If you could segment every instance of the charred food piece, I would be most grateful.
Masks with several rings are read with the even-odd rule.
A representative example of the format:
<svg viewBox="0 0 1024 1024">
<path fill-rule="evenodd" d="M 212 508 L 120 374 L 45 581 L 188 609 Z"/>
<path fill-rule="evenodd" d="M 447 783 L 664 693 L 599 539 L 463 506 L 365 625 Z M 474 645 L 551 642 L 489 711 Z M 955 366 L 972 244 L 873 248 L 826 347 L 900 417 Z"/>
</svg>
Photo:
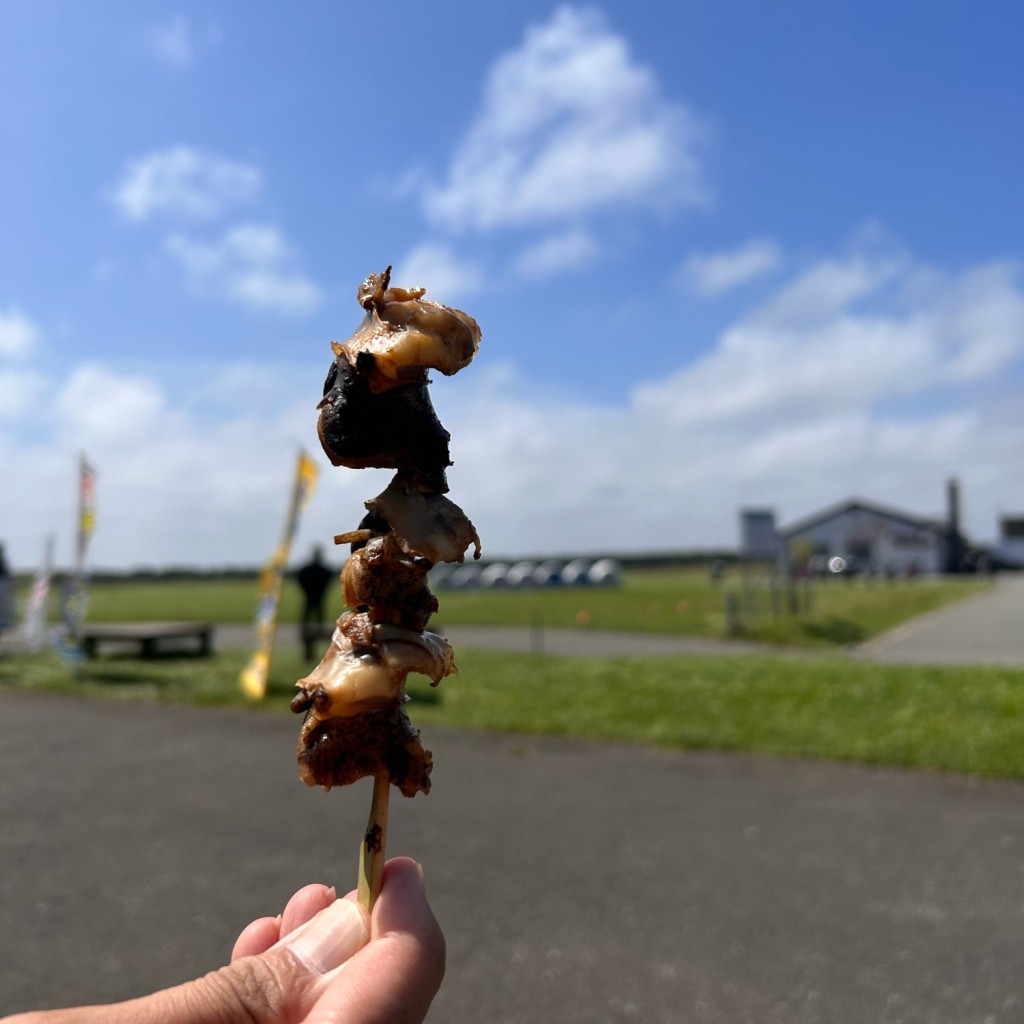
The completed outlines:
<svg viewBox="0 0 1024 1024">
<path fill-rule="evenodd" d="M 367 609 L 373 623 L 389 623 L 415 630 L 424 630 L 431 615 L 438 610 L 438 601 L 428 587 L 427 574 L 436 562 L 462 562 L 470 545 L 474 546 L 474 557 L 480 557 L 480 543 L 475 528 L 464 512 L 444 495 L 420 490 L 398 473 L 383 493 L 365 503 L 368 512 L 352 536 L 367 534 L 366 538 L 353 543 L 351 555 L 342 572 L 342 597 L 346 607 Z"/>
<path fill-rule="evenodd" d="M 374 358 L 370 382 L 373 390 L 382 391 L 406 381 L 424 379 L 426 370 L 433 369 L 449 376 L 468 365 L 477 352 L 481 338 L 481 331 L 475 319 L 464 312 L 423 298 L 426 289 L 404 289 L 390 286 L 390 266 L 381 274 L 370 274 L 357 291 L 357 301 L 368 312 L 363 322 L 350 339 L 341 346 L 355 365 L 366 354 Z"/>
<path fill-rule="evenodd" d="M 417 732 L 404 713 L 406 677 L 413 672 L 425 674 L 435 686 L 441 678 L 456 671 L 452 649 L 442 636 L 386 625 L 374 625 L 366 612 L 348 612 L 341 616 L 326 655 L 311 674 L 298 682 L 299 691 L 292 703 L 292 710 L 306 713 L 298 743 L 299 773 L 305 783 L 329 788 L 348 783 L 368 775 L 386 774 L 408 797 L 430 788 L 431 755 L 419 743 Z"/>
<path fill-rule="evenodd" d="M 443 494 L 422 490 L 400 474 L 396 474 L 384 492 L 364 504 L 370 512 L 360 525 L 385 523 L 394 533 L 401 549 L 410 555 L 426 558 L 432 563 L 443 562 L 463 563 L 468 547 L 474 546 L 474 559 L 479 559 L 481 551 L 479 536 L 474 526 L 462 509 Z"/>
<path fill-rule="evenodd" d="M 325 452 L 335 466 L 393 468 L 397 472 L 387 490 L 365 504 L 368 512 L 356 530 L 335 537 L 337 543 L 352 543 L 352 553 L 342 576 L 343 597 L 350 610 L 339 618 L 330 646 L 320 664 L 299 683 L 292 710 L 305 713 L 298 746 L 300 777 L 308 784 L 331 788 L 370 775 L 376 776 L 375 795 L 384 776 L 408 796 L 430 789 L 431 758 L 404 712 L 406 677 L 411 673 L 426 674 L 434 685 L 457 669 L 447 640 L 424 629 L 438 602 L 427 586 L 427 573 L 436 561 L 462 561 L 470 544 L 479 558 L 480 544 L 475 528 L 459 507 L 446 498 L 449 436 L 435 415 L 427 390 L 429 369 L 451 375 L 471 362 L 480 342 L 480 330 L 472 316 L 423 299 L 423 291 L 390 287 L 390 269 L 367 277 L 356 296 L 367 315 L 347 343 L 332 343 L 335 360 L 329 369 L 319 410 L 318 433 Z"/>
<path fill-rule="evenodd" d="M 352 717 L 317 721 L 300 745 L 298 757 L 300 779 L 308 785 L 326 789 L 349 784 L 365 777 L 384 775 L 407 797 L 429 792 L 433 755 L 420 744 L 419 731 L 412 725 L 402 706 L 394 705 L 385 709 Z"/>
<path fill-rule="evenodd" d="M 345 343 L 332 343 L 335 359 L 327 374 L 317 430 L 324 450 L 334 464 L 356 468 L 373 467 L 394 468 L 424 489 L 443 493 L 448 490 L 444 470 L 450 465 L 449 436 L 434 412 L 427 389 L 430 368 L 450 376 L 471 362 L 482 337 L 475 319 L 463 312 L 422 298 L 425 290 L 390 288 L 390 266 L 381 274 L 370 274 L 357 291 L 357 300 L 367 312 L 361 325 Z"/>
<path fill-rule="evenodd" d="M 323 399 L 319 404 L 318 434 L 324 451 L 333 464 L 353 468 L 395 468 L 427 489 L 443 493 L 448 489 L 445 471 L 451 463 L 449 452 L 449 434 L 438 420 L 430 399 L 426 382 L 405 384 L 374 394 L 369 385 L 368 364 L 374 362 L 371 355 L 362 360 L 367 366 L 362 371 L 350 361 L 348 353 L 340 350 L 330 368 L 325 382 Z"/>
<path fill-rule="evenodd" d="M 341 577 L 343 603 L 349 608 L 366 608 L 372 623 L 387 623 L 417 631 L 425 629 L 430 617 L 438 608 L 438 601 L 427 584 L 427 574 L 432 564 L 427 558 L 407 555 L 398 545 L 393 533 L 373 538 L 353 553 L 346 563 Z"/>
<path fill-rule="evenodd" d="M 297 687 L 310 696 L 310 704 L 316 716 L 323 718 L 353 716 L 368 710 L 377 710 L 389 703 L 405 703 L 405 680 L 411 672 L 426 675 L 434 686 L 444 677 L 456 672 L 452 648 L 444 638 L 435 633 L 415 631 L 385 623 L 374 624 L 367 612 L 349 611 L 339 618 L 329 647 L 321 661 L 310 674 L 297 682 Z"/>
</svg>

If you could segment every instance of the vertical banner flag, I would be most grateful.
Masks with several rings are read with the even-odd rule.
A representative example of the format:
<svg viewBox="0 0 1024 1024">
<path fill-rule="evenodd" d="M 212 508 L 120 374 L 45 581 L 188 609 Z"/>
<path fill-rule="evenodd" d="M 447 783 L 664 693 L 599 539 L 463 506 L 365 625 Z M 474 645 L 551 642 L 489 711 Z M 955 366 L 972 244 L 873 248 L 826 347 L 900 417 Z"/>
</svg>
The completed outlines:
<svg viewBox="0 0 1024 1024">
<path fill-rule="evenodd" d="M 315 488 L 319 471 L 316 464 L 305 451 L 300 451 L 297 464 L 291 499 L 281 542 L 261 575 L 260 584 L 260 598 L 255 618 L 256 648 L 249 662 L 240 674 L 240 682 L 243 690 L 250 699 L 259 700 L 265 695 L 276 634 L 278 611 L 281 590 L 290 550 L 297 529 L 300 516 Z"/>
<path fill-rule="evenodd" d="M 46 645 L 46 635 L 47 603 L 51 582 L 55 540 L 52 535 L 47 538 L 44 550 L 43 561 L 35 576 L 25 610 L 23 624 L 23 635 L 27 648 L 34 653 L 41 651 Z"/>
<path fill-rule="evenodd" d="M 61 605 L 61 615 L 67 632 L 60 650 L 66 660 L 75 665 L 81 660 L 80 636 L 85 617 L 88 600 L 88 578 L 86 570 L 86 559 L 89 543 L 95 527 L 96 516 L 95 495 L 96 471 L 82 453 L 79 459 L 78 488 L 78 510 L 76 527 L 75 564 L 64 586 Z"/>
<path fill-rule="evenodd" d="M 94 531 L 96 515 L 95 508 L 95 470 L 89 463 L 83 453 L 80 457 L 79 472 L 79 505 L 78 530 L 76 548 L 76 572 L 82 578 L 85 574 L 85 561 L 89 542 Z"/>
</svg>

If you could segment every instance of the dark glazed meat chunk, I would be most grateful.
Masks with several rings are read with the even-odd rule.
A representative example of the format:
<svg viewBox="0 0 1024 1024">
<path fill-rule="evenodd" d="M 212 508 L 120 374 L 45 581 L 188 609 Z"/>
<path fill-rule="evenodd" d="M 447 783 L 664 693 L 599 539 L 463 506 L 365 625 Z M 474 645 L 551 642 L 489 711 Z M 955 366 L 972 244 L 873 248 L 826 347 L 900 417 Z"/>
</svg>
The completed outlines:
<svg viewBox="0 0 1024 1024">
<path fill-rule="evenodd" d="M 328 372 L 324 396 L 319 405 L 318 433 L 323 449 L 333 464 L 353 468 L 395 468 L 426 489 L 443 493 L 448 489 L 445 471 L 451 463 L 449 452 L 449 434 L 438 420 L 430 399 L 426 382 L 403 384 L 377 394 L 370 389 L 368 377 L 349 362 L 348 354 L 341 350 Z"/>
<path fill-rule="evenodd" d="M 401 705 L 392 705 L 383 709 L 354 716 L 317 721 L 308 733 L 304 732 L 298 755 L 300 778 L 308 785 L 326 789 L 349 784 L 361 778 L 383 774 L 407 797 L 429 792 L 433 755 L 420 744 L 418 730 L 413 727 Z"/>
</svg>

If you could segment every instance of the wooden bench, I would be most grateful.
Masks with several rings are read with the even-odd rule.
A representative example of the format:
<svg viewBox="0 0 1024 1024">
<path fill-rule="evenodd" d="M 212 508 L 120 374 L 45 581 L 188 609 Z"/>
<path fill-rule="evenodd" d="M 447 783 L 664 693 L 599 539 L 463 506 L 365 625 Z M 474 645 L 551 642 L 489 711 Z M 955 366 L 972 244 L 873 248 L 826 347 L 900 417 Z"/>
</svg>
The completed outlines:
<svg viewBox="0 0 1024 1024">
<path fill-rule="evenodd" d="M 178 641 L 196 641 L 194 653 L 200 656 L 209 656 L 213 650 L 213 625 L 209 623 L 181 622 L 153 622 L 149 623 L 125 623 L 86 625 L 81 632 L 81 641 L 85 655 L 91 658 L 97 655 L 100 644 L 137 644 L 141 658 L 154 658 L 161 649 L 178 649 Z"/>
</svg>

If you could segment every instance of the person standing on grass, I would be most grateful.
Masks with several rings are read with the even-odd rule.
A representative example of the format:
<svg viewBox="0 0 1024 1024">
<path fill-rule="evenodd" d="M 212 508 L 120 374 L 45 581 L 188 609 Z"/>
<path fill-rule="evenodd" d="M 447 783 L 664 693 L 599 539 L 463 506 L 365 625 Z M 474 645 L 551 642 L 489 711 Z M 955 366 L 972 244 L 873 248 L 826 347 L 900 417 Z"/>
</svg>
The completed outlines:
<svg viewBox="0 0 1024 1024">
<path fill-rule="evenodd" d="M 324 598 L 327 587 L 336 574 L 323 562 L 323 548 L 319 545 L 314 546 L 311 560 L 297 571 L 296 580 L 303 593 L 304 600 L 300 623 L 300 633 L 306 660 L 312 660 L 315 642 L 324 623 Z"/>
<path fill-rule="evenodd" d="M 13 578 L 10 573 L 7 563 L 3 545 L 0 543 L 0 635 L 12 626 L 14 621 Z"/>
</svg>

